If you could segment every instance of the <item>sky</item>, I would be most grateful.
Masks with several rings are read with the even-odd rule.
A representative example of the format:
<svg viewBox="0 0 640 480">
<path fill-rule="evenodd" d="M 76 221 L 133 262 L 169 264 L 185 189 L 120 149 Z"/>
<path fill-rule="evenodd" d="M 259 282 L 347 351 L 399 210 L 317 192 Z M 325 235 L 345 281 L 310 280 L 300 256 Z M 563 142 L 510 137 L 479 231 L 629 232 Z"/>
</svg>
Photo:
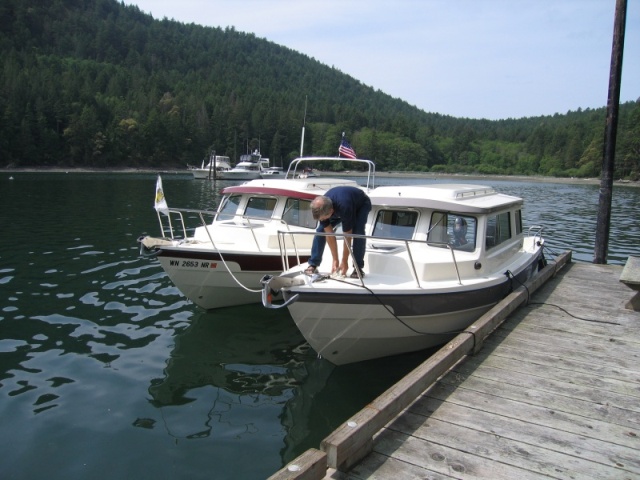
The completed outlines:
<svg viewBox="0 0 640 480">
<path fill-rule="evenodd" d="M 505 119 L 560 114 L 587 108 L 598 108 L 607 106 L 616 0 L 125 0 L 125 4 L 134 4 L 155 18 L 223 28 L 232 27 L 297 51 L 338 70 L 373 88 L 429 112 L 463 118 Z M 640 0 L 627 0 L 627 11 L 620 102 L 633 101 L 640 99 Z M 313 92 L 309 92 L 309 101 L 313 102 Z"/>
</svg>

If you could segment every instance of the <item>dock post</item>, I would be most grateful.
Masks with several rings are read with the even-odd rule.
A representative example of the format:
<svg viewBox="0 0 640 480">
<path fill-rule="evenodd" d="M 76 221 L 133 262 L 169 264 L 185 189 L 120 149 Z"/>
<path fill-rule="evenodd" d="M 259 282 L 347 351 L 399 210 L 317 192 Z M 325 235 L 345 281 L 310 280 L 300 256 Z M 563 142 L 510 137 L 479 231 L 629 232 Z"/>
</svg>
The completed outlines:
<svg viewBox="0 0 640 480">
<path fill-rule="evenodd" d="M 593 263 L 606 265 L 610 228 L 613 178 L 615 163 L 615 154 L 622 66 L 627 4 L 625 0 L 616 0 L 616 5 L 614 25 L 614 35 L 612 49 L 605 134 L 599 203 L 596 228 L 594 259 Z"/>
</svg>

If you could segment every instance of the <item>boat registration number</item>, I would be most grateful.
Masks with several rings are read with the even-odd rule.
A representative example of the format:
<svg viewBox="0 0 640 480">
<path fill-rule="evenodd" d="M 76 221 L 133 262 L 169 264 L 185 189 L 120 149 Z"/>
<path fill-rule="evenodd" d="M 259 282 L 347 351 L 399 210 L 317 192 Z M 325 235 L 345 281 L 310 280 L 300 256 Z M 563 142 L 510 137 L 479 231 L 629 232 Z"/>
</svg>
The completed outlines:
<svg viewBox="0 0 640 480">
<path fill-rule="evenodd" d="M 196 268 L 213 269 L 217 268 L 217 262 L 213 262 L 192 260 L 170 260 L 170 266 L 176 267 L 187 268 Z"/>
</svg>

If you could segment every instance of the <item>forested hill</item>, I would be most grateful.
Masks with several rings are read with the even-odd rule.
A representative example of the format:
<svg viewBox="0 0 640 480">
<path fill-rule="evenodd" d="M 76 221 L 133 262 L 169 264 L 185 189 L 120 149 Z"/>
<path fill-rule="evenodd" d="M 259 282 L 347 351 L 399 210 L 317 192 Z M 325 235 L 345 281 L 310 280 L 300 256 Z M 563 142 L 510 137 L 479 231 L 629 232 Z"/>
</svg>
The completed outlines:
<svg viewBox="0 0 640 480">
<path fill-rule="evenodd" d="M 305 102 L 308 98 L 304 154 L 335 156 L 344 131 L 360 157 L 375 160 L 379 171 L 392 170 L 586 176 L 599 176 L 605 123 L 604 92 L 603 108 L 542 117 L 494 121 L 463 119 L 423 111 L 389 96 L 311 58 L 248 33 L 156 19 L 116 0 L 1 0 L 0 11 L 0 167 L 180 167 L 199 163 L 213 149 L 234 159 L 247 150 L 258 148 L 277 165 L 285 165 L 299 153 Z M 616 156 L 616 178 L 640 176 L 640 102 L 621 105 Z"/>
</svg>

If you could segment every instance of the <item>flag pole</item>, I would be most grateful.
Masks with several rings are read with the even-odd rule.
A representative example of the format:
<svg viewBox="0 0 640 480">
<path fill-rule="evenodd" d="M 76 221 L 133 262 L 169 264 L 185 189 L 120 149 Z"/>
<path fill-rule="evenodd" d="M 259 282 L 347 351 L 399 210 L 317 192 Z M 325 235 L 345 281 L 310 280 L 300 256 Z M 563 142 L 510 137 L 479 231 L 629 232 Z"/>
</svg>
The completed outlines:
<svg viewBox="0 0 640 480">
<path fill-rule="evenodd" d="M 162 236 L 165 237 L 165 233 L 161 215 L 162 214 L 166 215 L 168 219 L 169 229 L 172 239 L 174 238 L 172 225 L 171 218 L 167 202 L 164 193 L 162 183 L 161 175 L 158 174 L 156 185 L 155 197 L 154 202 L 154 207 L 157 213 L 161 231 Z"/>
<path fill-rule="evenodd" d="M 304 156 L 303 155 L 304 138 L 305 134 L 306 119 L 307 107 L 307 96 L 305 96 L 305 105 L 303 121 L 300 151 L 300 157 Z"/>
</svg>

